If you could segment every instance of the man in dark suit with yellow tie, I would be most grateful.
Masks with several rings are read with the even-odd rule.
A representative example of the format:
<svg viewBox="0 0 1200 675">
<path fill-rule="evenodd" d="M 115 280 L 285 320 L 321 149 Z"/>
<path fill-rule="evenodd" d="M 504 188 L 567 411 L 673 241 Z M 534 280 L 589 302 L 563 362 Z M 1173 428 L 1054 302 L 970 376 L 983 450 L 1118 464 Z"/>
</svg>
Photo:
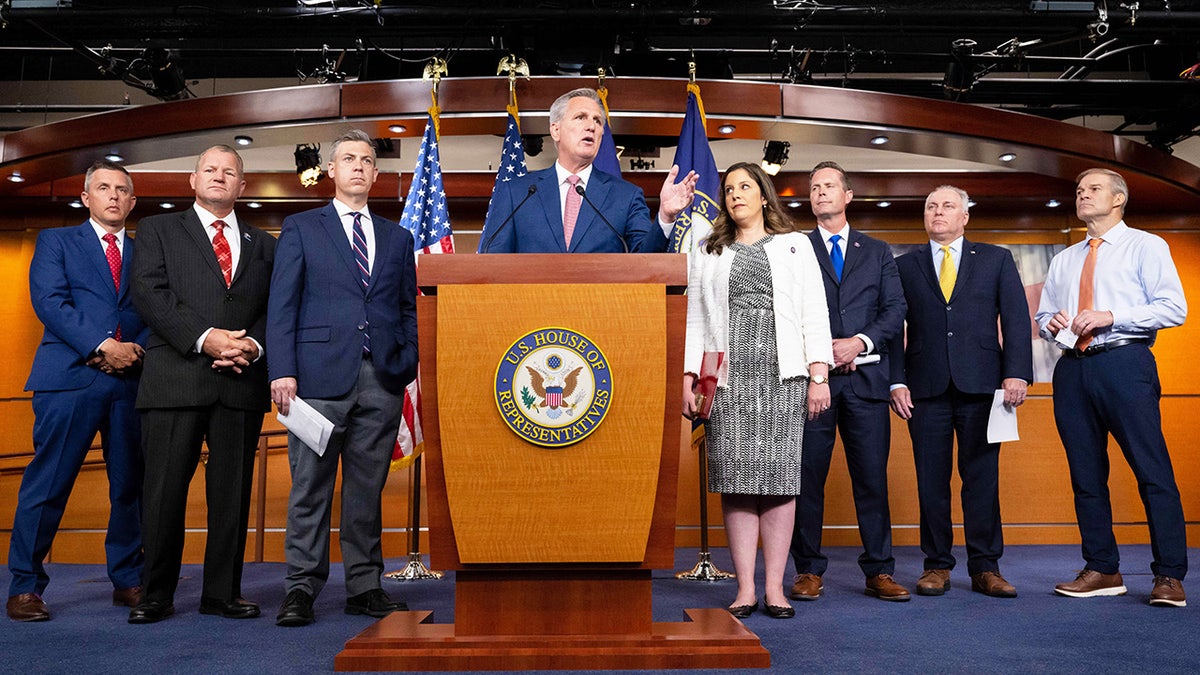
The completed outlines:
<svg viewBox="0 0 1200 675">
<path fill-rule="evenodd" d="M 919 595 L 941 595 L 950 589 L 950 572 L 956 563 L 951 551 L 953 540 L 950 486 L 955 436 L 958 441 L 958 467 L 962 482 L 963 525 L 973 591 L 996 597 L 1016 597 L 1016 589 L 999 573 L 999 560 L 1003 551 L 998 478 L 1000 444 L 987 442 L 987 428 L 994 391 L 1003 388 L 1005 404 L 1016 407 L 1024 402 L 1027 384 L 1032 381 L 1032 326 L 1026 296 L 1011 253 L 1000 247 L 965 240 L 964 233 L 969 216 L 969 198 L 962 189 L 943 185 L 928 195 L 923 216 L 930 245 L 898 257 L 897 263 L 907 302 L 907 342 L 902 358 L 892 358 L 892 406 L 897 415 L 907 420 L 914 453 L 920 511 L 920 537 L 925 570 L 916 587 Z M 891 353 L 901 353 L 898 344 Z"/>
<path fill-rule="evenodd" d="M 144 539 L 147 559 L 143 601 L 130 612 L 129 623 L 153 623 L 172 614 L 184 543 L 184 521 L 188 489 L 205 441 L 209 452 L 205 469 L 208 522 L 200 612 L 233 619 L 259 616 L 259 606 L 241 598 L 241 580 L 254 458 L 263 418 L 270 405 L 263 346 L 268 293 L 276 241 L 271 235 L 239 221 L 233 207 L 245 186 L 242 158 L 229 146 L 215 146 L 202 153 L 189 180 L 197 200 L 188 210 L 143 219 L 138 226 L 138 255 L 134 267 L 133 300 L 151 330 L 137 405 L 142 414 L 145 479 Z"/>
</svg>

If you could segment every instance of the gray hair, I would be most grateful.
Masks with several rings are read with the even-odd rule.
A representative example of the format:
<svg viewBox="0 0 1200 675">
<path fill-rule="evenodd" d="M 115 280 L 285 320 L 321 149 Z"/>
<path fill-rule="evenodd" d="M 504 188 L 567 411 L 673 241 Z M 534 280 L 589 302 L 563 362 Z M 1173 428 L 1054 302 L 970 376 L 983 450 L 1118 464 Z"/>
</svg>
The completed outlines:
<svg viewBox="0 0 1200 675">
<path fill-rule="evenodd" d="M 133 184 L 132 177 L 126 168 L 119 164 L 110 160 L 102 159 L 95 162 L 88 168 L 85 175 L 84 188 L 85 192 L 89 190 L 95 172 L 101 170 L 108 170 L 120 172 L 126 176 L 128 187 L 132 190 Z"/>
<path fill-rule="evenodd" d="M 210 147 L 201 152 L 197 158 L 195 170 L 196 174 L 200 171 L 201 161 L 206 154 L 215 151 L 233 155 L 236 160 L 239 176 L 244 176 L 244 165 L 242 157 L 235 148 L 224 144 L 218 144 Z"/>
<path fill-rule="evenodd" d="M 1102 168 L 1089 168 L 1080 173 L 1075 180 L 1077 186 L 1086 176 L 1094 174 L 1101 174 L 1109 177 L 1112 190 L 1114 193 L 1123 195 L 1125 198 L 1120 208 L 1123 212 L 1129 200 L 1129 192 L 1127 183 L 1121 174 L 1111 170 Z"/>
<path fill-rule="evenodd" d="M 580 97 L 585 97 L 595 101 L 603 110 L 603 103 L 598 93 L 594 90 L 590 88 L 580 88 L 570 91 L 562 95 L 555 100 L 550 107 L 549 112 L 549 123 L 554 124 L 560 122 L 564 116 L 570 99 Z"/>
<path fill-rule="evenodd" d="M 372 159 L 377 160 L 375 144 L 369 135 L 365 132 L 359 129 L 352 129 L 347 131 L 334 140 L 330 151 L 329 160 L 331 163 L 336 159 L 338 147 L 345 142 L 360 142 L 365 143 L 369 146 Z"/>
<path fill-rule="evenodd" d="M 955 193 L 960 198 L 964 214 L 969 214 L 970 200 L 968 193 L 964 190 L 955 186 L 949 185 L 942 185 L 931 191 L 927 197 L 926 202 L 928 203 L 929 196 L 938 191 L 943 190 L 948 190 Z"/>
</svg>

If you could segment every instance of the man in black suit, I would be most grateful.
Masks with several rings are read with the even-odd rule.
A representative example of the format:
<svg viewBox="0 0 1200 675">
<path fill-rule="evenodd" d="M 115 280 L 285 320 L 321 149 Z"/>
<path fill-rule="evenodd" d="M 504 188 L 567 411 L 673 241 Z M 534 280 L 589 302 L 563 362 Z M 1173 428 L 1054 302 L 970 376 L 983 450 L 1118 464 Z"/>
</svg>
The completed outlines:
<svg viewBox="0 0 1200 675">
<path fill-rule="evenodd" d="M 835 367 L 830 376 L 832 401 L 829 409 L 805 424 L 800 493 L 791 548 L 797 574 L 790 596 L 796 600 L 815 600 L 821 595 L 828 558 L 821 553 L 825 485 L 837 433 L 840 429 L 852 484 L 859 530 L 864 549 L 858 561 L 866 577 L 865 593 L 886 601 L 909 601 L 910 593 L 893 579 L 895 560 L 892 553 L 887 474 L 890 439 L 888 346 L 902 331 L 906 305 L 896 265 L 888 244 L 851 229 L 846 218 L 846 206 L 854 196 L 844 170 L 835 162 L 821 162 L 810 172 L 810 200 L 818 226 L 809 236 L 822 271 L 831 324 Z M 856 365 L 855 358 L 875 356 L 879 362 Z"/>
<path fill-rule="evenodd" d="M 280 238 L 268 312 L 271 395 L 280 412 L 287 415 L 297 394 L 336 426 L 322 456 L 290 433 L 288 451 L 292 477 L 285 548 L 288 567 L 286 599 L 276 619 L 279 626 L 302 626 L 314 622 L 313 603 L 329 576 L 330 521 L 340 462 L 341 472 L 340 538 L 347 594 L 346 613 L 381 617 L 407 605 L 392 600 L 379 584 L 383 572 L 381 498 L 402 413 L 405 386 L 417 376 L 416 280 L 413 238 L 409 231 L 368 208 L 368 194 L 378 175 L 376 149 L 366 132 L 351 130 L 333 142 L 328 171 L 336 190 L 332 203 L 285 218 Z"/>
<path fill-rule="evenodd" d="M 958 441 L 958 459 L 966 546 L 973 591 L 996 597 L 1016 597 L 1016 589 L 1000 575 L 998 563 L 1003 551 L 998 478 L 999 443 L 987 443 L 987 428 L 994 391 L 1002 387 L 1006 406 L 1021 406 L 1032 379 L 1032 327 L 1026 295 L 1011 253 L 1000 247 L 965 240 L 964 233 L 969 216 L 969 197 L 959 188 L 943 185 L 928 195 L 923 216 L 930 246 L 902 255 L 897 261 L 907 303 L 907 342 L 903 359 L 892 359 L 892 406 L 897 415 L 907 420 L 914 451 L 920 511 L 920 536 L 925 570 L 916 587 L 919 595 L 940 595 L 950 588 L 950 570 L 954 567 L 950 485 L 955 435 Z"/>
<path fill-rule="evenodd" d="M 233 619 L 259 616 L 258 606 L 239 597 L 254 457 L 264 414 L 270 405 L 263 348 L 268 293 L 276 241 L 271 235 L 240 222 L 232 209 L 245 186 L 242 160 L 233 148 L 215 145 L 200 156 L 189 180 L 196 197 L 193 208 L 140 221 L 132 287 L 135 306 L 151 330 L 137 404 L 142 414 L 143 450 L 146 459 L 143 530 L 146 564 L 143 600 L 130 614 L 129 623 L 153 623 L 172 614 L 184 543 L 184 519 L 189 485 L 204 441 L 209 451 L 205 474 L 208 526 L 200 612 Z"/>
</svg>

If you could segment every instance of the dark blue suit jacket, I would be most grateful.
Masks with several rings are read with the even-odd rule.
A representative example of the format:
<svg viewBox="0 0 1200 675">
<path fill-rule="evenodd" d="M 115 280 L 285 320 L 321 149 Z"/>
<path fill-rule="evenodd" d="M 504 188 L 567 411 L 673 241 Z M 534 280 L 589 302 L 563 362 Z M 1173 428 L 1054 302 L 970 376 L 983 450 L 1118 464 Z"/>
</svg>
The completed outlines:
<svg viewBox="0 0 1200 675">
<path fill-rule="evenodd" d="M 888 244 L 851 229 L 846 249 L 842 278 L 839 282 L 819 229 L 808 233 L 822 271 L 833 338 L 849 338 L 861 333 L 867 336 L 881 356 L 880 363 L 861 366 L 846 378 L 857 397 L 868 400 L 888 400 L 890 380 L 889 354 L 891 343 L 901 334 L 907 306 L 895 261 Z"/>
<path fill-rule="evenodd" d="M 480 245 L 480 252 L 500 253 L 620 253 L 625 249 L 613 228 L 621 234 L 630 252 L 662 252 L 666 250 L 667 240 L 654 216 L 650 213 L 640 188 L 624 180 L 593 168 L 586 190 L 587 198 L 596 208 L 584 201 L 581 205 L 569 250 L 565 247 L 562 215 L 556 169 L 552 166 L 500 185 L 494 192 Z M 536 185 L 536 192 L 514 214 L 514 210 L 527 196 L 531 185 Z"/>
<path fill-rule="evenodd" d="M 376 251 L 368 289 L 362 290 L 352 250 L 333 203 L 285 218 L 276 250 L 269 301 L 266 350 L 270 380 L 295 376 L 300 398 L 332 399 L 347 393 L 357 381 L 362 355 L 364 326 L 369 331 L 373 365 L 385 389 L 397 395 L 416 377 L 418 340 L 415 302 L 416 290 L 414 239 L 408 230 L 372 212 Z"/>
<path fill-rule="evenodd" d="M 93 350 L 121 326 L 123 340 L 146 344 L 148 329 L 133 307 L 128 283 L 134 252 L 134 241 L 126 235 L 123 254 L 120 293 L 115 290 L 104 249 L 89 221 L 77 226 L 44 230 L 40 233 L 30 268 L 30 289 L 33 308 L 45 327 L 43 338 L 35 355 L 30 376 L 24 388 L 28 391 L 56 391 L 80 389 L 89 385 L 100 375 L 99 370 L 85 365 Z"/>
<path fill-rule="evenodd" d="M 908 306 L 907 346 L 904 359 L 894 359 L 892 363 L 892 382 L 907 384 L 913 398 L 927 398 L 943 394 L 952 382 L 959 391 L 974 394 L 992 394 L 1006 378 L 1033 379 L 1031 320 L 1023 285 L 1010 252 L 1004 248 L 965 240 L 955 287 L 949 303 L 943 298 L 929 247 L 925 246 L 899 257 L 897 263 Z"/>
</svg>

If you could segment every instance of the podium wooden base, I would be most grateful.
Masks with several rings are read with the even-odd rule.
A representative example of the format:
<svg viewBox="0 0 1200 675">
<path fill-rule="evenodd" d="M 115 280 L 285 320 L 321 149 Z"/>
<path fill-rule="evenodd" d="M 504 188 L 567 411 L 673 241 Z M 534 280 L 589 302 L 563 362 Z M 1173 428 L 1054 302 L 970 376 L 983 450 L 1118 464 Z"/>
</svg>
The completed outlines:
<svg viewBox="0 0 1200 675">
<path fill-rule="evenodd" d="M 686 609 L 690 621 L 652 624 L 649 634 L 455 636 L 455 625 L 426 623 L 433 612 L 427 610 L 392 613 L 347 642 L 335 660 L 335 671 L 416 671 L 503 670 L 694 669 L 769 668 L 770 656 L 756 635 L 723 609 Z"/>
</svg>

